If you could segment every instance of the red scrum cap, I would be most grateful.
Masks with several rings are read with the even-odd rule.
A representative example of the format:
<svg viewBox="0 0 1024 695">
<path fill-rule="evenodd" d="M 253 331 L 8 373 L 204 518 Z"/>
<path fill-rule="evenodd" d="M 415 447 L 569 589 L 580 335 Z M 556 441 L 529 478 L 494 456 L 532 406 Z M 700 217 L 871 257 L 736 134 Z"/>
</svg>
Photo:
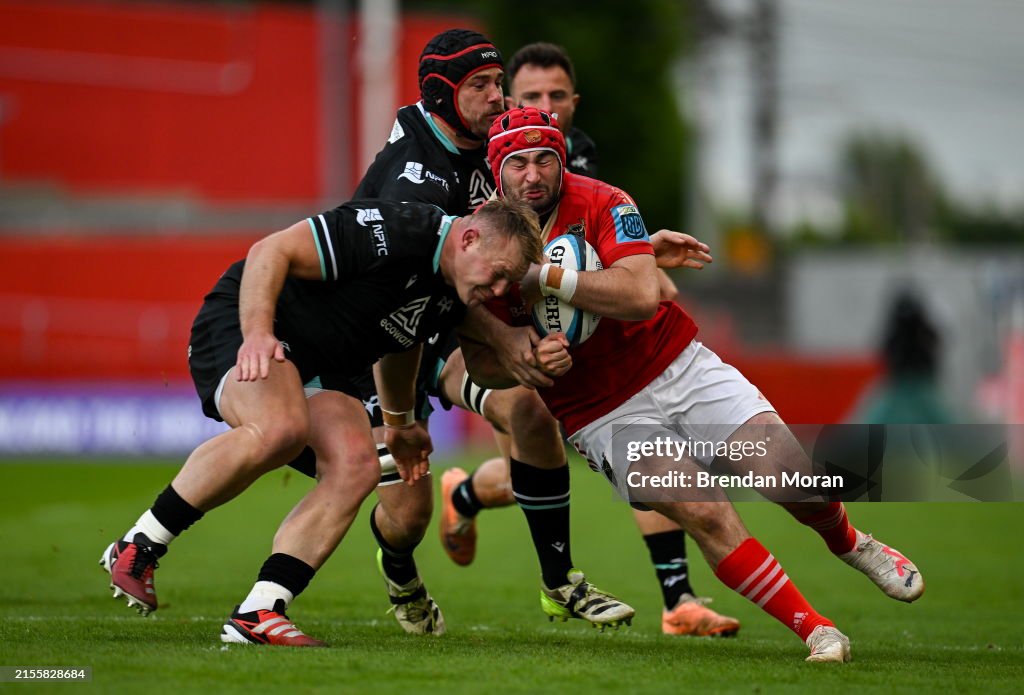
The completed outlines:
<svg viewBox="0 0 1024 695">
<path fill-rule="evenodd" d="M 517 107 L 506 112 L 496 119 L 489 130 L 488 159 L 491 166 L 497 188 L 498 195 L 501 195 L 501 171 L 508 157 L 520 153 L 544 150 L 553 152 L 558 158 L 563 173 L 565 168 L 566 148 L 564 137 L 557 125 L 555 119 L 549 113 L 533 107 Z"/>
</svg>

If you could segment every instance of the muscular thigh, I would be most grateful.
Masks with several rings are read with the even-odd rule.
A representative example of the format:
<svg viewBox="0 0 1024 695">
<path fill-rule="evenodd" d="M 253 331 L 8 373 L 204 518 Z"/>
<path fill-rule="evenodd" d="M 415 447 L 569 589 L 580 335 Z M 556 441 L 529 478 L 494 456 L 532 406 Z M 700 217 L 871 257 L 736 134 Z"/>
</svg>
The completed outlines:
<svg viewBox="0 0 1024 695">
<path fill-rule="evenodd" d="M 309 398 L 308 403 L 311 422 L 309 444 L 316 454 L 318 473 L 320 477 L 347 467 L 367 468 L 367 475 L 378 475 L 377 453 L 366 412 L 361 401 L 338 391 L 323 391 Z"/>
<path fill-rule="evenodd" d="M 271 361 L 267 378 L 254 381 L 237 381 L 233 370 L 225 377 L 219 401 L 219 413 L 226 423 L 234 427 L 246 424 L 269 426 L 276 421 L 305 422 L 307 415 L 304 393 L 298 370 L 290 361 L 281 362 Z"/>
</svg>

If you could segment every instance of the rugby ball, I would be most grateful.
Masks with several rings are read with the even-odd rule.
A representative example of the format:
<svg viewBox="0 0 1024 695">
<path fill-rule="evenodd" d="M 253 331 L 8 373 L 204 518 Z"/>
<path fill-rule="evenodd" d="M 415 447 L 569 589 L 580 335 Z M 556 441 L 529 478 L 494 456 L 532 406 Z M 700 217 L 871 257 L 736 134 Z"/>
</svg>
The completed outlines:
<svg viewBox="0 0 1024 695">
<path fill-rule="evenodd" d="M 565 334 L 571 345 L 579 345 L 588 339 L 596 329 L 601 316 L 577 308 L 553 296 L 542 297 L 533 307 L 532 314 L 534 327 L 542 337 L 550 333 L 561 332 Z M 575 235 L 567 234 L 555 238 L 545 246 L 544 251 L 551 264 L 567 269 L 579 271 L 589 271 L 602 270 L 603 266 L 594 248 L 582 238 Z"/>
</svg>

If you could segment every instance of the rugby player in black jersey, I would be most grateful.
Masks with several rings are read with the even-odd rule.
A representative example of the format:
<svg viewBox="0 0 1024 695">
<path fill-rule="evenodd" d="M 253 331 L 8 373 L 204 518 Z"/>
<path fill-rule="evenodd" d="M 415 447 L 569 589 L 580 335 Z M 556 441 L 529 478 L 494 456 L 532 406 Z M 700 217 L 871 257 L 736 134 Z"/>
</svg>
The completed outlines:
<svg viewBox="0 0 1024 695">
<path fill-rule="evenodd" d="M 338 544 L 365 498 L 379 481 L 377 453 L 362 401 L 344 392 L 347 377 L 358 375 L 379 359 L 377 390 L 388 420 L 385 439 L 402 478 L 413 484 L 426 473 L 431 438 L 413 415 L 415 377 L 424 340 L 458 326 L 467 308 L 504 293 L 541 254 L 536 215 L 525 207 L 494 200 L 469 216 L 451 218 L 430 204 L 359 199 L 294 225 L 254 244 L 245 260 L 230 267 L 208 294 L 193 326 L 189 349 L 190 369 L 205 413 L 233 427 L 199 446 L 149 510 L 104 552 L 100 563 L 110 574 L 113 591 L 145 616 L 159 607 L 152 577 L 170 542 L 207 512 L 237 496 L 261 475 L 291 461 L 308 444 L 316 451 L 318 482 L 281 524 L 254 588 L 225 623 L 221 637 L 225 643 L 322 646 L 293 625 L 284 612 Z"/>
</svg>

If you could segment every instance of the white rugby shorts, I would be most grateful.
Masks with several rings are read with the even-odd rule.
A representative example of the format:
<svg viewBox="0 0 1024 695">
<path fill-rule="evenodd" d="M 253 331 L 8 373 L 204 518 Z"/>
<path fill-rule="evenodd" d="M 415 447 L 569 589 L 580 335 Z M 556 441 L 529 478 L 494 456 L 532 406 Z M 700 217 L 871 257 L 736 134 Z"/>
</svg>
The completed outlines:
<svg viewBox="0 0 1024 695">
<path fill-rule="evenodd" d="M 571 435 L 568 440 L 588 461 L 592 469 L 605 474 L 624 500 L 630 500 L 627 478 L 631 462 L 621 455 L 622 446 L 613 447 L 613 434 L 616 440 L 629 437 L 629 427 L 636 425 L 646 438 L 653 433 L 676 440 L 687 438 L 704 442 L 724 442 L 743 424 L 757 414 L 776 411 L 769 401 L 735 368 L 725 363 L 713 352 L 698 341 L 692 341 L 663 373 L 619 407 Z M 697 461 L 706 466 L 713 460 L 713 456 L 699 456 Z"/>
</svg>

